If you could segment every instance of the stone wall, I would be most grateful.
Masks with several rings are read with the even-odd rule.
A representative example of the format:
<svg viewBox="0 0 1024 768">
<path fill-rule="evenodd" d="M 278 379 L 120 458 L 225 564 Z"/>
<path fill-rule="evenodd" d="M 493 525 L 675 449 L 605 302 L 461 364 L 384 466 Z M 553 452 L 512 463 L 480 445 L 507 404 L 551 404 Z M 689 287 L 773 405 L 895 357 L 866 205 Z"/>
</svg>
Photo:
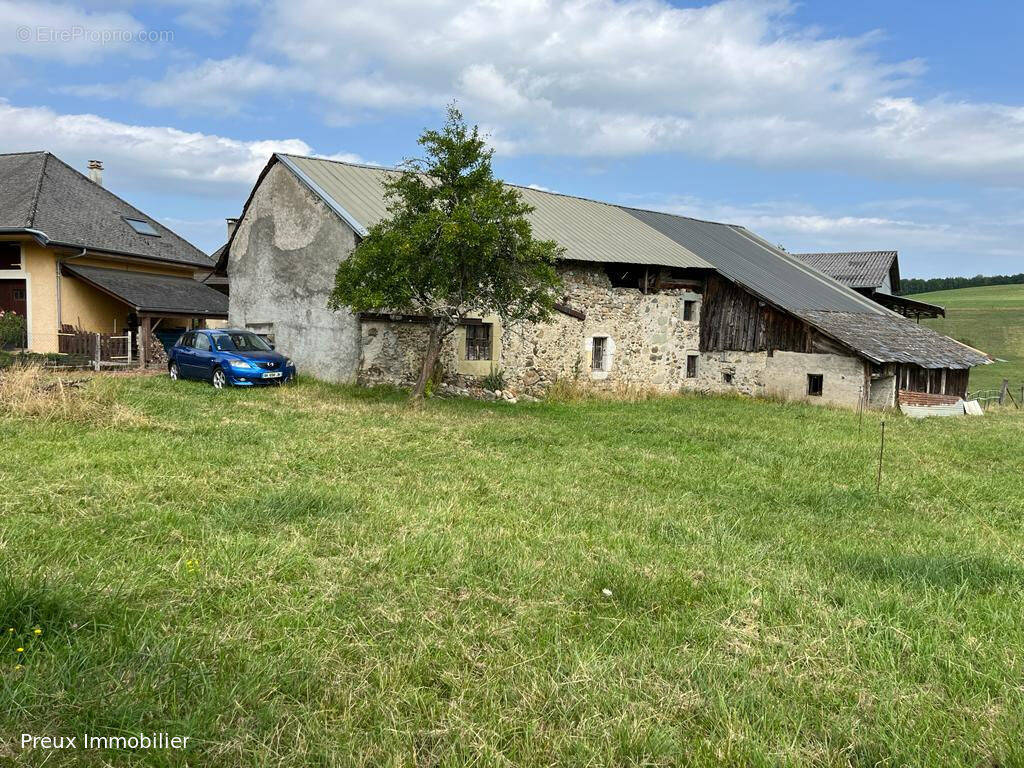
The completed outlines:
<svg viewBox="0 0 1024 768">
<path fill-rule="evenodd" d="M 863 360 L 851 356 L 832 354 L 812 354 L 778 351 L 768 359 L 764 376 L 765 394 L 784 398 L 805 400 L 812 403 L 857 406 L 865 395 L 865 364 Z M 821 396 L 808 396 L 808 376 L 812 374 L 823 376 Z"/>
<path fill-rule="evenodd" d="M 602 266 L 576 264 L 559 269 L 564 282 L 564 303 L 585 313 L 585 321 L 557 312 L 547 324 L 525 323 L 503 328 L 495 318 L 483 318 L 492 323 L 493 368 L 502 371 L 508 384 L 520 391 L 539 395 L 557 381 L 568 379 L 596 389 L 639 388 L 670 392 L 698 382 L 686 379 L 686 355 L 698 355 L 700 294 L 676 289 L 646 295 L 634 288 L 613 288 Z M 386 381 L 407 384 L 415 380 L 426 343 L 427 327 L 416 323 L 363 321 L 360 381 L 371 383 Z M 445 382 L 461 385 L 478 380 L 489 366 L 463 359 L 465 331 L 461 330 L 448 339 L 440 358 Z M 592 370 L 593 338 L 606 338 L 606 364 L 603 370 Z M 692 319 L 683 321 L 684 301 L 694 301 Z"/>
<path fill-rule="evenodd" d="M 882 409 L 895 407 L 896 401 L 896 377 L 895 373 L 885 373 L 887 374 L 871 379 L 868 407 L 874 409 Z"/>
<path fill-rule="evenodd" d="M 228 271 L 230 276 L 229 323 L 273 337 L 276 348 L 294 359 L 299 371 L 329 381 L 351 381 L 356 377 L 361 353 L 359 320 L 347 311 L 333 311 L 326 308 L 339 261 L 355 247 L 355 233 L 292 175 L 280 162 L 273 166 L 258 186 L 232 241 Z"/>
<path fill-rule="evenodd" d="M 684 390 L 773 396 L 857 407 L 863 394 L 865 366 L 859 358 L 834 354 L 807 354 L 787 352 L 699 352 L 700 293 L 677 289 L 645 294 L 636 289 L 612 287 L 601 265 L 574 264 L 560 269 L 564 284 L 564 303 L 585 313 L 584 320 L 558 313 L 546 324 L 523 324 L 504 328 L 493 318 L 494 369 L 502 369 L 507 384 L 517 391 L 539 396 L 559 380 L 587 388 L 615 392 L 645 390 L 668 393 Z M 416 380 L 427 339 L 426 325 L 406 322 L 363 321 L 360 381 L 364 383 L 395 383 L 407 386 Z M 459 386 L 477 383 L 488 368 L 463 360 L 464 331 L 453 334 L 442 349 L 439 371 L 442 381 Z M 592 370 L 594 338 L 604 337 L 607 363 L 602 370 Z M 807 396 L 807 374 L 823 375 L 822 396 Z M 696 377 L 687 377 L 687 356 L 697 356 Z M 694 301 L 691 320 L 683 320 L 685 301 Z"/>
</svg>

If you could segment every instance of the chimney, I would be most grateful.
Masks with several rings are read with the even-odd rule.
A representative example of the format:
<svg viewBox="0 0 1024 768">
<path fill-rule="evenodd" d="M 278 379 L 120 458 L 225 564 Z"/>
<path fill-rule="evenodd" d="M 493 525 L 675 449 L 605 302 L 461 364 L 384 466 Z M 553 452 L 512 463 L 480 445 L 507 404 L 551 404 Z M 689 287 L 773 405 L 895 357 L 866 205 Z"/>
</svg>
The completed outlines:
<svg viewBox="0 0 1024 768">
<path fill-rule="evenodd" d="M 102 178 L 103 165 L 102 161 L 96 160 L 88 160 L 88 178 L 101 187 L 103 183 Z"/>
<path fill-rule="evenodd" d="M 226 218 L 227 232 L 227 236 L 228 240 L 230 240 L 237 226 L 238 222 L 238 218 Z"/>
</svg>

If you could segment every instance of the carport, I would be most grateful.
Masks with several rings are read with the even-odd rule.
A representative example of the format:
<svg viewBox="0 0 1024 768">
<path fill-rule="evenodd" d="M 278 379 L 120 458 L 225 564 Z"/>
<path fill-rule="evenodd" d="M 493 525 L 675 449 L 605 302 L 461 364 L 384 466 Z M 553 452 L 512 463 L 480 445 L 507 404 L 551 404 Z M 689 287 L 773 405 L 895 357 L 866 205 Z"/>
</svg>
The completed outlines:
<svg viewBox="0 0 1024 768">
<path fill-rule="evenodd" d="M 167 318 L 186 319 L 191 322 L 212 319 L 226 319 L 228 314 L 228 298 L 223 294 L 193 279 L 155 273 L 132 271 L 64 263 L 61 268 L 64 276 L 75 278 L 131 307 L 138 319 L 139 361 L 143 368 L 153 356 L 154 330 Z"/>
</svg>

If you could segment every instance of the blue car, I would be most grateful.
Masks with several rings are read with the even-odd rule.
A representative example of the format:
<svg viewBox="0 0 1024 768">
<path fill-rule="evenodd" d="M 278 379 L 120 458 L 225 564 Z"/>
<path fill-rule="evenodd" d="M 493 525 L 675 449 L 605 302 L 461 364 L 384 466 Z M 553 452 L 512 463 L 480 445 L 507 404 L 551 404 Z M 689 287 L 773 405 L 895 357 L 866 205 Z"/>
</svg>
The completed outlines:
<svg viewBox="0 0 1024 768">
<path fill-rule="evenodd" d="M 207 380 L 218 390 L 228 386 L 250 386 L 273 383 L 278 384 L 293 380 L 297 371 L 291 360 L 278 353 L 262 338 L 251 331 L 238 329 L 191 330 L 182 335 L 171 349 L 168 356 L 168 371 L 172 380 L 189 378 Z"/>
</svg>

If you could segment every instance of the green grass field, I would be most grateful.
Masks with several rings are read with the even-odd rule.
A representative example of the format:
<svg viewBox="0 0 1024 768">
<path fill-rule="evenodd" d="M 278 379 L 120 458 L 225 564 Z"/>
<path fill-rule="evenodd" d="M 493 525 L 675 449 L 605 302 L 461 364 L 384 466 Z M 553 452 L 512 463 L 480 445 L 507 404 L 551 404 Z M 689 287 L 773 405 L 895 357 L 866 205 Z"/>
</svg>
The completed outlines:
<svg viewBox="0 0 1024 768">
<path fill-rule="evenodd" d="M 0 763 L 21 766 L 735 765 L 739 766 L 1024 765 L 1024 498 L 1020 450 L 1024 417 L 1006 410 L 975 419 L 889 419 L 881 492 L 875 492 L 880 417 L 791 404 L 696 395 L 631 403 L 519 404 L 437 401 L 411 411 L 398 394 L 303 383 L 291 388 L 217 393 L 207 385 L 156 378 L 96 380 L 97 418 L 86 422 L 1 416 L 0 511 Z M 15 741 L 20 733 L 59 735 L 163 732 L 191 737 L 184 752 L 21 751 Z"/>
<path fill-rule="evenodd" d="M 975 287 L 913 295 L 908 298 L 946 306 L 947 317 L 921 321 L 936 330 L 965 342 L 1005 361 L 974 369 L 971 374 L 971 390 L 998 388 L 1005 377 L 1018 394 L 1024 382 L 1024 285 L 1014 285 Z"/>
</svg>

